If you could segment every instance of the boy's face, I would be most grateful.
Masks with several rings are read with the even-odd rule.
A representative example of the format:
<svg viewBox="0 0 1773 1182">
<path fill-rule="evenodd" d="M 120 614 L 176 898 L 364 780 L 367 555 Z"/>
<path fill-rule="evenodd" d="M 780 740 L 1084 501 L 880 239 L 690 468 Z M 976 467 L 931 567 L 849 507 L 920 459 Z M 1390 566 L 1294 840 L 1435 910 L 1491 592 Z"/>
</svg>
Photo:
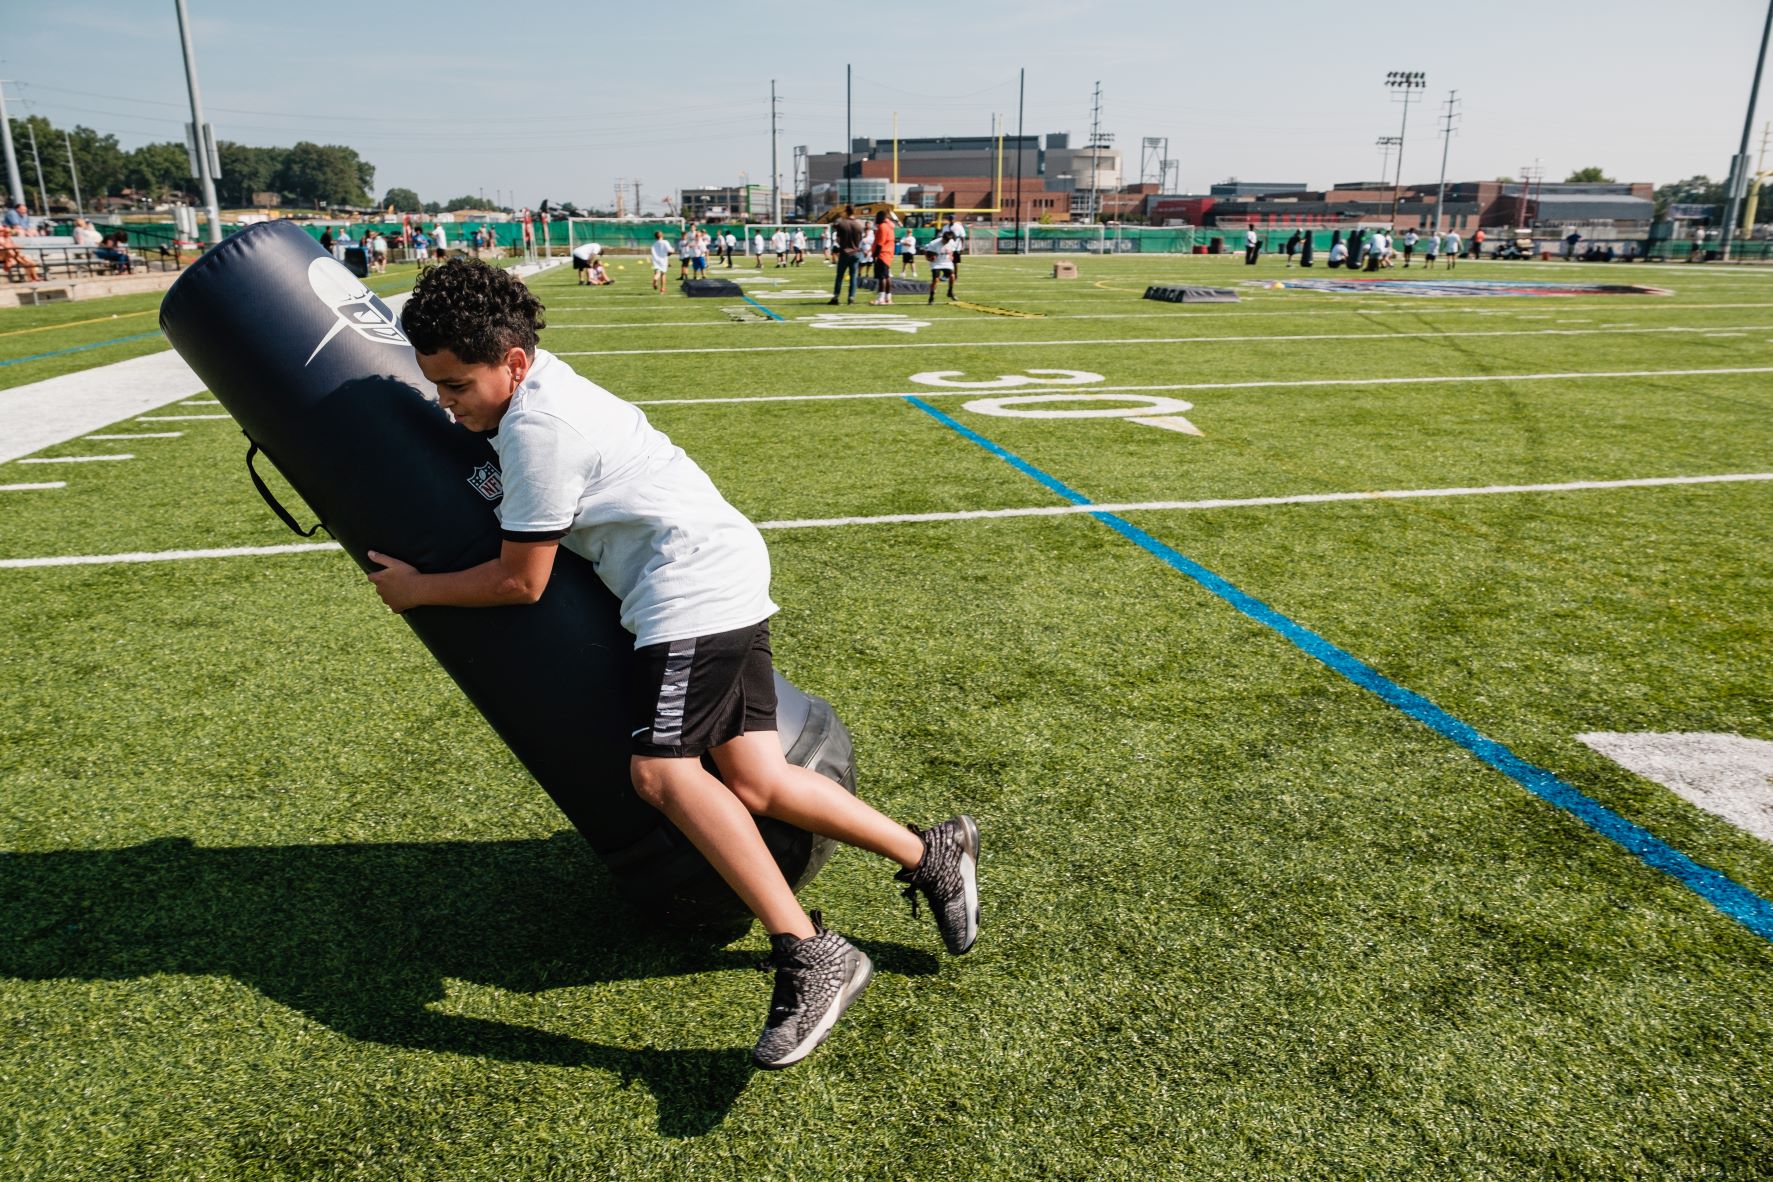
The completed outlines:
<svg viewBox="0 0 1773 1182">
<path fill-rule="evenodd" d="M 457 423 L 474 432 L 483 433 L 495 429 L 508 408 L 514 394 L 530 367 L 530 360 L 522 348 L 512 348 L 498 363 L 464 363 L 448 348 L 434 353 L 416 353 L 418 364 L 425 377 L 435 385 L 443 408 L 451 413 Z"/>
</svg>

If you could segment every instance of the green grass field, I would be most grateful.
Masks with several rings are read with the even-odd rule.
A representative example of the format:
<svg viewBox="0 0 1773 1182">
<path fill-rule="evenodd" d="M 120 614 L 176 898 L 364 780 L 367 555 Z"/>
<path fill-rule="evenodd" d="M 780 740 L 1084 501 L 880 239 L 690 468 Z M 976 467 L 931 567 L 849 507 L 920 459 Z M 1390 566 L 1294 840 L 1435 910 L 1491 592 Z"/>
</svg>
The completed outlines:
<svg viewBox="0 0 1773 1182">
<path fill-rule="evenodd" d="M 409 632 L 337 551 L 0 568 L 0 713 L 0 1175 L 9 1179 L 1200 1178 L 1773 1178 L 1773 942 L 1583 819 L 1606 809 L 1768 906 L 1773 847 L 1579 742 L 1585 732 L 1710 732 L 1773 740 L 1773 482 L 1773 428 L 1773 270 L 1462 263 L 1453 278 L 1658 284 L 1671 296 L 1413 298 L 1244 287 L 1235 306 L 1142 301 L 1145 283 L 1274 281 L 1300 274 L 1223 258 L 1081 259 L 1076 282 L 1047 278 L 1051 259 L 969 258 L 959 293 L 975 306 L 826 307 L 827 266 L 751 272 L 750 301 L 653 295 L 640 261 L 618 258 L 613 289 L 578 288 L 564 268 L 532 280 L 550 309 L 543 345 L 650 414 L 764 530 L 773 552 L 776 661 L 797 684 L 830 700 L 856 736 L 862 794 L 896 817 L 928 823 L 964 808 L 982 824 L 984 928 L 976 951 L 951 960 L 871 856 L 842 850 L 802 897 L 875 957 L 876 981 L 813 1058 L 782 1074 L 747 1065 L 769 992 L 758 929 L 728 943 L 656 929 L 615 901 L 607 874 Z M 63 489 L 0 492 L 0 560 L 270 546 L 296 541 L 253 493 L 231 422 L 188 421 L 174 439 L 65 442 L 44 457 L 131 452 L 131 462 L 0 467 L 0 485 L 54 479 Z M 1582 795 L 1563 810 L 1205 588 L 1164 555 L 1184 556 Z M 75 325 L 34 310 L 0 319 L 2 360 L 153 330 L 153 316 Z M 115 359 L 104 347 L 0 369 L 6 386 Z M 969 401 L 1095 392 L 1095 400 L 980 407 Z M 138 303 L 53 309 L 70 321 L 151 309 Z"/>
</svg>

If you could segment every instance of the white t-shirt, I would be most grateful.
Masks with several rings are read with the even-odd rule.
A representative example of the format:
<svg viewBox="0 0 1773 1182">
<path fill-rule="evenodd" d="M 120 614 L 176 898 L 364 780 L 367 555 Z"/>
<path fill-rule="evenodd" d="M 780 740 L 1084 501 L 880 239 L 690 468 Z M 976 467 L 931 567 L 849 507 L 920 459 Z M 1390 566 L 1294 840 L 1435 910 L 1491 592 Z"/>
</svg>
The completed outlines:
<svg viewBox="0 0 1773 1182">
<path fill-rule="evenodd" d="M 506 534 L 559 536 L 561 545 L 589 560 L 604 583 L 621 600 L 621 625 L 636 636 L 636 647 L 730 631 L 763 621 L 778 609 L 769 596 L 770 566 L 767 549 L 757 528 L 727 502 L 699 466 L 648 421 L 641 410 L 607 392 L 546 351 L 537 348 L 533 365 L 490 440 L 499 456 L 504 493 L 497 515 Z"/>
<path fill-rule="evenodd" d="M 951 241 L 946 241 L 940 237 L 930 242 L 924 251 L 934 257 L 931 266 L 932 271 L 954 270 L 953 258 L 955 244 Z"/>
<path fill-rule="evenodd" d="M 653 265 L 656 270 L 667 270 L 669 257 L 673 252 L 673 248 L 670 242 L 662 238 L 654 240 L 650 250 Z"/>
<path fill-rule="evenodd" d="M 440 223 L 435 228 L 433 235 L 434 244 L 440 251 L 446 249 L 447 245 L 446 231 Z"/>
<path fill-rule="evenodd" d="M 601 253 L 601 245 L 594 242 L 587 242 L 573 249 L 571 253 L 573 258 L 588 261 Z"/>
<path fill-rule="evenodd" d="M 1450 232 L 1443 238 L 1443 245 L 1445 250 L 1449 253 L 1457 253 L 1461 245 L 1461 237 L 1455 232 Z"/>
<path fill-rule="evenodd" d="M 798 230 L 793 233 L 792 244 L 795 250 L 799 251 L 803 251 L 807 246 L 805 235 L 803 231 Z"/>
<path fill-rule="evenodd" d="M 917 252 L 917 246 L 914 232 L 906 228 L 899 239 L 899 253 L 909 256 L 914 256 Z"/>
<path fill-rule="evenodd" d="M 759 232 L 752 238 L 752 249 L 754 254 L 761 255 L 765 252 L 765 240 L 763 235 Z"/>
</svg>

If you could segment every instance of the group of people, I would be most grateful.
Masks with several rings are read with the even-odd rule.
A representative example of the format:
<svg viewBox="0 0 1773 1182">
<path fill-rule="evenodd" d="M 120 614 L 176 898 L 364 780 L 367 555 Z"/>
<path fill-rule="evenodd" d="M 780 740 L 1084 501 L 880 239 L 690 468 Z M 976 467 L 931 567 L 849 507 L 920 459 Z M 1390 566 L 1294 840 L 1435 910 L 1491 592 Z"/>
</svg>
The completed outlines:
<svg viewBox="0 0 1773 1182">
<path fill-rule="evenodd" d="M 966 230 L 951 215 L 941 232 L 920 247 L 913 229 L 900 226 L 895 215 L 889 210 L 878 210 L 870 227 L 855 217 L 853 206 L 845 206 L 842 216 L 829 227 L 828 259 L 838 268 L 830 304 L 835 305 L 843 300 L 846 275 L 848 280 L 847 302 L 853 304 L 860 266 L 867 261 L 872 267 L 877 294 L 871 305 L 891 305 L 894 257 L 901 259 L 900 275 L 915 278 L 917 257 L 920 253 L 931 261 L 931 282 L 928 303 L 934 302 L 936 288 L 946 281 L 948 299 L 954 299 L 954 285 L 961 255 L 965 253 Z"/>
<path fill-rule="evenodd" d="M 579 285 L 609 285 L 614 282 L 608 273 L 601 258 L 602 250 L 601 244 L 594 242 L 586 242 L 572 249 L 570 253 L 571 261 Z"/>
<path fill-rule="evenodd" d="M 40 238 L 50 234 L 43 222 L 31 216 L 23 202 L 5 210 L 0 220 L 0 266 L 9 276 L 16 268 L 27 282 L 39 282 L 42 277 L 42 267 L 35 253 L 22 247 L 18 240 L 22 238 Z M 127 231 L 119 228 L 102 236 L 85 217 L 76 217 L 69 232 L 74 246 L 89 249 L 92 255 L 112 271 L 126 273 L 132 270 Z"/>
<path fill-rule="evenodd" d="M 1431 269 L 1444 257 L 1447 269 L 1453 269 L 1464 248 L 1463 240 L 1456 231 L 1450 230 L 1443 234 L 1429 233 L 1420 236 L 1414 229 L 1407 229 L 1401 236 L 1379 229 L 1371 231 L 1356 230 L 1349 233 L 1347 240 L 1343 240 L 1341 231 L 1333 231 L 1328 260 L 1329 267 L 1345 267 L 1351 270 L 1377 271 L 1394 267 L 1400 257 L 1404 268 L 1411 267 L 1418 245 L 1422 248 L 1424 268 Z"/>
<path fill-rule="evenodd" d="M 1457 231 L 1419 233 L 1414 229 L 1406 229 L 1400 236 L 1383 228 L 1372 230 L 1358 229 L 1349 231 L 1346 240 L 1341 229 L 1332 232 L 1327 261 L 1329 267 L 1371 271 L 1393 268 L 1401 258 L 1403 268 L 1409 268 L 1420 246 L 1425 268 L 1432 268 L 1443 257 L 1449 270 L 1466 247 Z M 1287 266 L 1292 267 L 1296 257 L 1303 268 L 1314 266 L 1314 236 L 1310 230 L 1296 229 L 1284 245 Z M 1263 238 L 1252 226 L 1246 233 L 1245 263 L 1254 266 L 1263 250 Z M 1473 258 L 1481 250 L 1482 234 L 1480 229 L 1471 248 Z"/>
</svg>

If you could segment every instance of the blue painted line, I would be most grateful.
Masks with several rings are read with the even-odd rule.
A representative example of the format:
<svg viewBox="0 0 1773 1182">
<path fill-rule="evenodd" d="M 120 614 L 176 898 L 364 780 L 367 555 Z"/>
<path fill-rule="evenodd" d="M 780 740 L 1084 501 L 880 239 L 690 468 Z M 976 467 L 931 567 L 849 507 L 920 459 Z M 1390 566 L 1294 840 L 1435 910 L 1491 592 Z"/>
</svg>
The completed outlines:
<svg viewBox="0 0 1773 1182">
<path fill-rule="evenodd" d="M 77 346 L 39 354 L 0 361 L 0 367 L 9 366 L 84 351 L 161 336 L 158 330 L 97 343 Z"/>
<path fill-rule="evenodd" d="M 1257 623 L 1266 626 L 1336 672 L 1460 746 L 1550 804 L 1571 815 L 1654 868 L 1672 876 L 1722 912 L 1763 938 L 1773 941 L 1773 904 L 1720 872 L 1696 862 L 1636 824 L 1584 794 L 1549 771 L 1528 763 L 1502 744 L 1487 737 L 1422 696 L 1395 683 L 1355 657 L 1113 513 L 1099 512 L 1090 515 L 1177 570 Z M 1076 505 L 1091 504 L 1086 497 L 921 400 L 910 396 L 909 403 Z"/>
<path fill-rule="evenodd" d="M 774 321 L 782 322 L 784 318 L 773 311 L 747 294 L 742 297 L 748 303 L 757 308 Z"/>
</svg>

